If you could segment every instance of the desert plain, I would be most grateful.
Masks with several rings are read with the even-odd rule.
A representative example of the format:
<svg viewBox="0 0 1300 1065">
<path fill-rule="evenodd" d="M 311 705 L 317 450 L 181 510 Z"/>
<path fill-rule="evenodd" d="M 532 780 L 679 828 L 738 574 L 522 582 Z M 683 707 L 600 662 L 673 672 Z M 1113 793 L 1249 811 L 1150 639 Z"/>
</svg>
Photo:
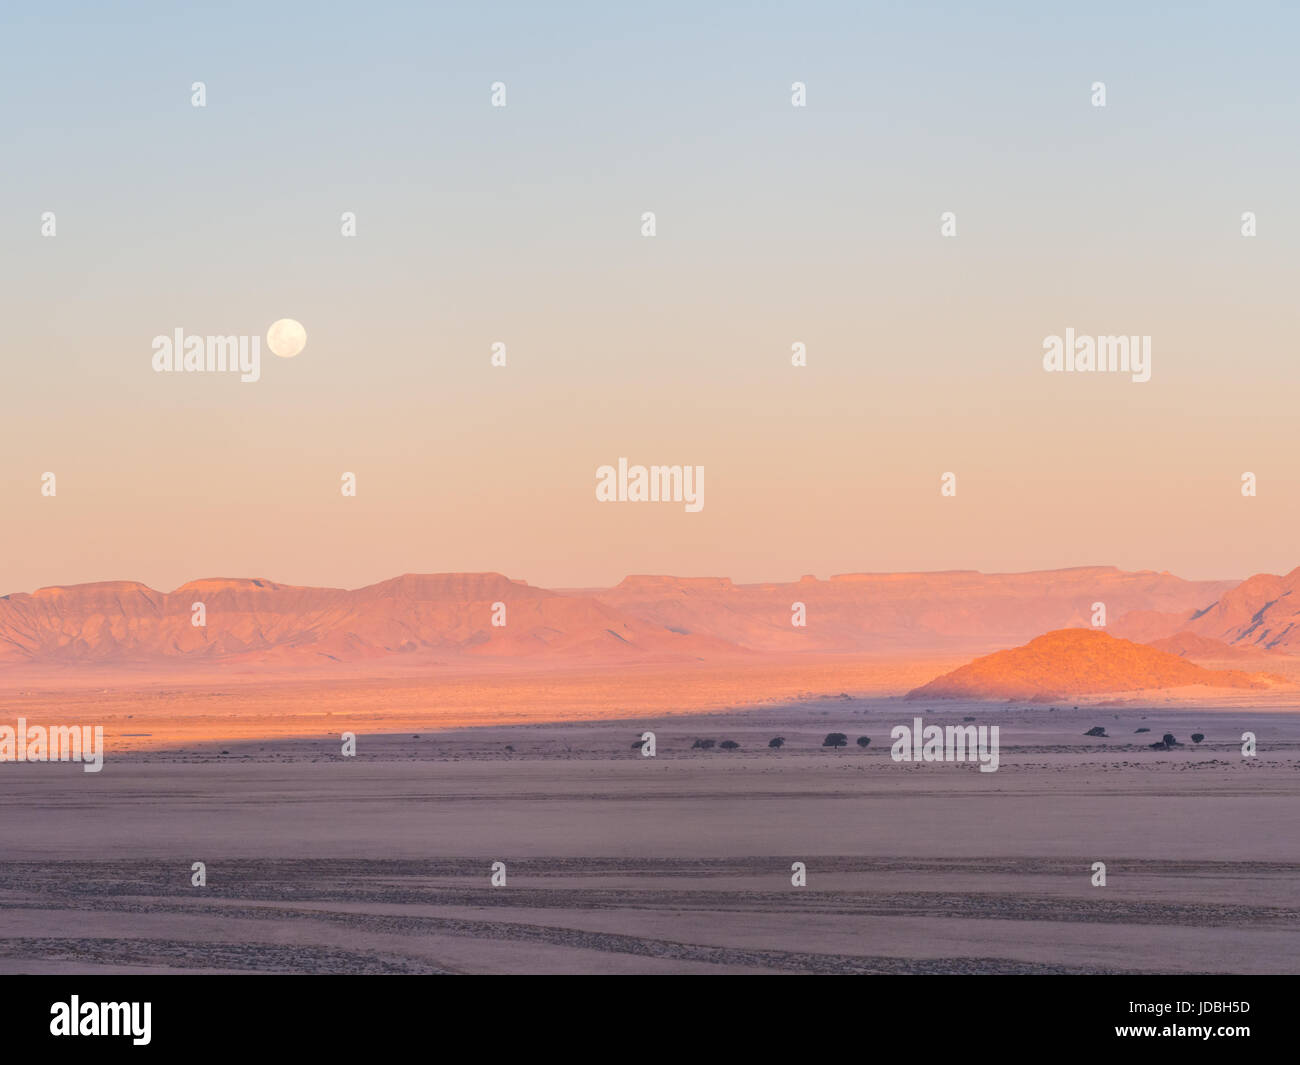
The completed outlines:
<svg viewBox="0 0 1300 1065">
<path fill-rule="evenodd" d="M 121 678 L 59 689 L 57 676 L 25 676 L 5 694 L 10 715 L 105 723 L 105 769 L 87 774 L 78 763 L 7 764 L 0 775 L 0 972 L 613 973 L 1272 973 L 1300 971 L 1300 841 L 1295 813 L 1300 777 L 1300 707 L 1294 694 L 1184 691 L 1075 704 L 903 699 L 903 692 L 942 670 L 943 662 L 862 659 L 730 668 L 646 669 L 639 680 L 600 674 L 443 678 L 359 676 L 344 680 L 181 682 Z M 974 764 L 898 763 L 890 758 L 890 729 L 920 716 L 928 723 L 998 724 L 1002 740 L 998 771 L 980 774 Z M 647 730 L 657 735 L 652 759 L 633 746 Z M 1242 757 L 1242 733 L 1257 735 L 1257 755 Z M 1166 751 L 1148 747 L 1168 731 L 1181 745 Z M 341 755 L 342 732 L 356 734 L 356 756 Z M 849 738 L 842 750 L 821 745 L 832 731 Z M 1094 886 L 1094 862 L 1106 863 L 1106 886 Z M 204 863 L 206 885 L 192 885 L 194 862 Z M 806 867 L 806 886 L 792 884 L 794 862 Z M 504 863 L 505 885 L 490 882 L 495 862 Z"/>
<path fill-rule="evenodd" d="M 1026 574 L 862 574 L 746 587 L 717 579 L 634 576 L 609 589 L 545 590 L 496 574 L 407 575 L 355 590 L 287 586 L 263 578 L 203 579 L 166 593 L 127 580 L 0 595 L 0 733 L 16 724 L 102 728 L 103 766 L 0 758 L 0 971 L 15 973 L 1292 973 L 1300 970 L 1300 573 L 1189 582 L 1170 574 L 1091 567 Z M 919 718 L 927 725 L 998 730 L 998 763 L 895 761 L 892 731 Z"/>
</svg>

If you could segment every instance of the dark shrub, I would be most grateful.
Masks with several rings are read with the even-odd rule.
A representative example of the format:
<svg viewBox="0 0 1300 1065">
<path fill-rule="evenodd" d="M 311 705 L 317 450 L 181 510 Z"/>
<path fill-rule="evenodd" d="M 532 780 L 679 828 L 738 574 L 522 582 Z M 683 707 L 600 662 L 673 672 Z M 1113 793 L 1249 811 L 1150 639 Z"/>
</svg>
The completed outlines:
<svg viewBox="0 0 1300 1065">
<path fill-rule="evenodd" d="M 738 749 L 740 745 L 736 741 L 729 740 L 723 740 L 719 745 L 720 748 L 726 750 L 731 750 Z"/>
<path fill-rule="evenodd" d="M 1193 733 L 1191 736 L 1193 743 L 1198 744 L 1202 742 L 1205 738 L 1204 734 L 1198 733 Z"/>
<path fill-rule="evenodd" d="M 860 748 L 865 749 L 870 745 L 871 741 L 870 737 L 861 736 L 856 740 L 857 744 Z"/>
<path fill-rule="evenodd" d="M 715 741 L 711 739 L 696 739 L 692 745 L 692 749 L 711 749 L 715 746 Z"/>
<path fill-rule="evenodd" d="M 840 748 L 846 746 L 848 742 L 847 736 L 842 733 L 835 732 L 827 735 L 822 744 L 823 747 Z"/>
<path fill-rule="evenodd" d="M 785 741 L 783 737 L 775 737 L 769 741 L 768 747 L 774 749 L 778 749 L 782 747 Z"/>
</svg>

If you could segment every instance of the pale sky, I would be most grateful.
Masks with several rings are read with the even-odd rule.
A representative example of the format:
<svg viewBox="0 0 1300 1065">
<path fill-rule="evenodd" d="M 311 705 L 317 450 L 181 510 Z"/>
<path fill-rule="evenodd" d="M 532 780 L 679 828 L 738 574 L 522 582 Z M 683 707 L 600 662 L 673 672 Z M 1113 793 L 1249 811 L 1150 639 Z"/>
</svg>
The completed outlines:
<svg viewBox="0 0 1300 1065">
<path fill-rule="evenodd" d="M 495 4 L 474 13 L 398 4 L 231 5 L 205 12 L 76 4 L 0 8 L 0 138 L 8 149 L 0 203 L 0 282 L 6 294 L 0 427 L 0 593 L 89 580 L 138 579 L 164 590 L 203 576 L 263 576 L 289 583 L 359 586 L 403 572 L 496 570 L 546 586 L 594 586 L 646 571 L 753 581 L 845 572 L 966 568 L 1007 571 L 1103 563 L 1223 579 L 1300 565 L 1300 451 L 1296 428 L 1297 91 L 1293 51 L 1300 15 L 1283 4 L 1211 4 L 1140 14 L 1119 3 L 1046 13 L 1040 4 L 795 4 L 655 5 L 653 17 L 598 4 Z M 168 333 L 260 335 L 281 316 L 304 323 L 308 346 L 292 361 L 263 352 L 262 380 L 153 372 L 151 339 Z M 1043 338 L 1065 331 L 1152 336 L 1152 380 L 1043 372 Z M 595 501 L 595 470 L 624 456 L 633 463 L 703 465 L 706 507 Z M 957 474 L 957 496 L 940 497 L 940 474 Z M 793 81 L 807 83 L 807 107 L 790 106 Z M 340 236 L 342 212 L 356 212 L 357 237 Z M 489 365 L 492 342 L 507 344 L 507 366 Z M 642 212 L 656 212 L 657 236 L 640 236 Z M 790 366 L 792 343 L 807 344 L 808 366 Z M 191 107 L 192 82 L 206 83 L 207 107 Z M 507 107 L 491 107 L 492 82 L 506 83 Z M 1242 212 L 1256 213 L 1258 236 L 1241 236 Z M 339 493 L 345 470 L 359 479 L 355 499 Z M 1242 497 L 1242 473 L 1258 475 L 1258 496 Z M 944 211 L 956 213 L 957 236 L 939 235 Z M 42 473 L 56 473 L 57 496 L 41 496 Z M 1106 83 L 1107 106 L 1092 106 L 1092 82 Z M 55 212 L 57 236 L 41 236 L 45 211 Z"/>
</svg>

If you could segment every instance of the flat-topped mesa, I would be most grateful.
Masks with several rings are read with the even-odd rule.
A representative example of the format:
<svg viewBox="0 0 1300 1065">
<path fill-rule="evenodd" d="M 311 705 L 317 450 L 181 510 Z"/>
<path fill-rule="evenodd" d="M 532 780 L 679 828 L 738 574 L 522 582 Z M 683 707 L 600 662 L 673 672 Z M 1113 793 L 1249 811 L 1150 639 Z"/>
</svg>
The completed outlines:
<svg viewBox="0 0 1300 1065">
<path fill-rule="evenodd" d="M 218 593 L 228 591 L 238 591 L 259 589 L 276 590 L 287 587 L 265 578 L 200 578 L 181 585 L 168 594 L 178 594 L 194 592 Z"/>
<path fill-rule="evenodd" d="M 523 598 L 540 598 L 556 596 L 554 592 L 530 586 L 524 581 L 511 579 L 497 572 L 466 573 L 406 574 L 359 589 L 351 593 L 359 603 L 383 599 L 401 599 L 434 602 L 487 602 Z"/>
<path fill-rule="evenodd" d="M 59 585 L 42 587 L 29 594 L 33 598 L 57 598 L 66 596 L 88 598 L 100 596 L 141 593 L 155 595 L 159 594 L 141 582 L 126 580 L 115 580 L 111 581 L 90 582 L 72 585 Z"/>
<path fill-rule="evenodd" d="M 882 581 L 910 581 L 919 578 L 932 578 L 962 576 L 978 577 L 989 576 L 975 570 L 947 570 L 943 571 L 872 572 L 865 572 L 834 574 L 829 578 L 830 582 L 845 583 L 862 583 Z"/>
<path fill-rule="evenodd" d="M 140 612 L 157 612 L 162 606 L 165 595 L 137 581 L 105 581 L 67 586 L 49 586 L 40 588 L 31 594 L 15 593 L 0 598 L 18 609 L 25 605 L 28 609 L 46 613 L 72 611 L 84 613 L 110 614 Z"/>
<path fill-rule="evenodd" d="M 613 590 L 619 592 L 650 593 L 659 592 L 680 593 L 690 591 L 730 591 L 736 587 L 731 578 L 723 577 L 679 577 L 663 575 L 627 575 Z"/>
</svg>

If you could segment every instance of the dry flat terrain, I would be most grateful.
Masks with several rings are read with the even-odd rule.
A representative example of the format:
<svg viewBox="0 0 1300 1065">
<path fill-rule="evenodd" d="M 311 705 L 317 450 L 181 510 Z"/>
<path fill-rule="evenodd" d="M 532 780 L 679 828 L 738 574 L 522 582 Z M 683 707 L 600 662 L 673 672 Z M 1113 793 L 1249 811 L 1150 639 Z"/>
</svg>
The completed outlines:
<svg viewBox="0 0 1300 1065">
<path fill-rule="evenodd" d="M 0 765 L 0 971 L 530 972 L 1300 972 L 1300 717 L 1294 709 L 1127 702 L 1106 709 L 854 698 L 825 693 L 730 712 L 684 716 L 606 712 L 607 720 L 431 730 L 447 720 L 426 709 L 423 727 L 375 735 L 356 722 L 358 756 L 341 758 L 337 725 L 318 720 L 313 732 L 167 750 L 112 747 L 101 774 L 67 764 Z M 1001 726 L 1001 769 L 982 774 L 971 764 L 896 764 L 889 756 L 889 729 L 919 716 L 935 725 L 974 721 Z M 644 759 L 631 745 L 646 727 L 657 732 L 657 757 Z M 1155 752 L 1146 745 L 1168 730 L 1186 746 Z M 699 738 L 737 741 L 739 750 L 692 749 Z M 1259 757 L 1242 758 L 1240 735 L 1258 735 Z M 820 747 L 830 731 L 848 734 L 847 750 Z M 807 864 L 807 887 L 791 886 L 791 863 Z M 190 886 L 192 863 L 206 863 L 207 887 Z M 1107 863 L 1107 886 L 1091 886 L 1093 862 Z M 488 883 L 494 861 L 506 863 L 506 886 Z M 1110 738 L 1083 736 L 1100 724 Z M 10 698 L 6 717 L 24 710 Z"/>
<path fill-rule="evenodd" d="M 890 694 L 905 691 L 963 662 L 962 658 L 927 658 L 905 661 L 868 657 L 808 656 L 738 666 L 705 664 L 530 672 L 517 669 L 470 673 L 421 669 L 403 674 L 387 663 L 368 674 L 353 668 L 334 676 L 320 673 L 282 677 L 242 676 L 210 667 L 207 675 L 188 669 L 173 676 L 150 666 L 134 670 L 9 670 L 5 675 L 0 725 L 22 716 L 31 724 L 102 724 L 109 754 L 147 748 L 179 748 L 209 742 L 300 737 L 338 737 L 343 731 L 400 732 L 479 725 L 595 720 L 731 709 L 842 693 Z"/>
</svg>

